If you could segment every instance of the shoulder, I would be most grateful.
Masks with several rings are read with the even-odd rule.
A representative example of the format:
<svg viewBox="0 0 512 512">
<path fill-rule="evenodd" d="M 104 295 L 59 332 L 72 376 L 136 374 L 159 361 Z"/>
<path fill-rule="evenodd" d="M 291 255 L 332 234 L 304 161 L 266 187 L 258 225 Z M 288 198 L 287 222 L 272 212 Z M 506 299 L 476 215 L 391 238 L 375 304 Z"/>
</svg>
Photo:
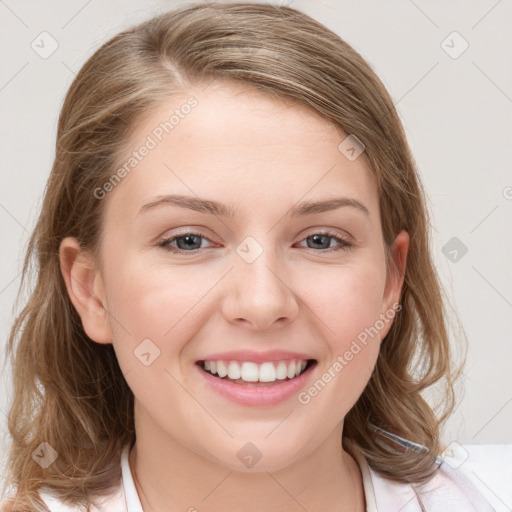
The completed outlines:
<svg viewBox="0 0 512 512">
<path fill-rule="evenodd" d="M 127 512 L 126 503 L 124 496 L 124 490 L 121 480 L 118 486 L 107 496 L 102 496 L 101 498 L 97 498 L 97 507 L 92 505 L 91 505 L 89 509 L 79 505 L 70 505 L 66 504 L 60 499 L 55 496 L 49 488 L 44 487 L 39 490 L 39 494 L 46 505 L 51 512 Z"/>
<path fill-rule="evenodd" d="M 129 512 L 142 512 L 142 508 L 138 499 L 137 493 L 134 487 L 128 461 L 128 455 L 130 446 L 126 445 L 123 449 L 121 455 L 121 477 L 116 487 L 112 489 L 109 495 L 95 498 L 95 505 L 90 505 L 89 509 L 79 505 L 69 505 L 65 503 L 53 493 L 51 489 L 44 487 L 39 490 L 39 495 L 51 512 Z"/>
<path fill-rule="evenodd" d="M 365 462 L 360 460 L 367 500 L 368 512 L 384 510 L 388 512 L 396 511 L 407 512 L 447 512 L 491 512 L 510 511 L 512 496 L 509 486 L 512 476 L 512 445 L 464 446 L 452 443 L 440 458 L 441 464 L 434 477 L 426 483 L 413 485 L 396 482 L 383 477 L 372 470 Z"/>
<path fill-rule="evenodd" d="M 452 465 L 452 469 L 457 470 L 461 469 L 492 505 L 495 511 L 499 512 L 512 510 L 512 488 L 510 484 L 512 480 L 512 444 L 489 444 L 487 445 L 457 445 L 461 453 L 455 457 L 456 462 Z"/>
</svg>

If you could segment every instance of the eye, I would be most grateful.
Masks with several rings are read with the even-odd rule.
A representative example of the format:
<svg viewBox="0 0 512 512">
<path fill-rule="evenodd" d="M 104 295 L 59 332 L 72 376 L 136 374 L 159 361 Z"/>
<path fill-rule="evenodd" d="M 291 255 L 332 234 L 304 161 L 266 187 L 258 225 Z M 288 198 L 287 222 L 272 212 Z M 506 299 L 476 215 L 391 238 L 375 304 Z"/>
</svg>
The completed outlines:
<svg viewBox="0 0 512 512">
<path fill-rule="evenodd" d="M 177 253 L 191 253 L 208 247 L 202 246 L 202 241 L 209 240 L 200 233 L 192 232 L 187 232 L 162 240 L 156 244 L 166 250 Z M 307 244 L 307 248 L 312 249 L 317 249 L 323 252 L 329 252 L 352 248 L 353 246 L 347 239 L 337 233 L 327 231 L 315 233 L 303 239 Z M 331 243 L 334 240 L 338 245 L 333 247 Z"/>
<path fill-rule="evenodd" d="M 203 248 L 201 242 L 203 240 L 209 240 L 200 234 L 192 232 L 187 232 L 158 242 L 158 246 L 170 251 L 179 253 L 190 252 Z"/>
<path fill-rule="evenodd" d="M 348 249 L 354 246 L 350 242 L 338 233 L 331 232 L 325 231 L 327 232 L 321 232 L 315 233 L 303 239 L 307 243 L 307 247 L 311 249 L 319 249 L 324 252 L 328 252 L 337 251 L 343 249 Z M 332 247 L 331 243 L 333 240 L 338 243 L 338 247 Z"/>
</svg>

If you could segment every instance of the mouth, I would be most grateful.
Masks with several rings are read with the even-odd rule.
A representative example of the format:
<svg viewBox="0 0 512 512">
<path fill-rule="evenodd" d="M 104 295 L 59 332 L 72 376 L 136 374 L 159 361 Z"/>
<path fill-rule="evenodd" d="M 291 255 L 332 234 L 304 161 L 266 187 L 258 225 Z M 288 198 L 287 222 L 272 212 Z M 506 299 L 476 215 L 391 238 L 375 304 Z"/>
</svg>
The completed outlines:
<svg viewBox="0 0 512 512">
<path fill-rule="evenodd" d="M 200 360 L 195 363 L 203 372 L 216 378 L 234 384 L 251 387 L 261 387 L 278 386 L 287 382 L 293 381 L 312 369 L 317 363 L 316 359 L 286 359 L 277 361 L 269 361 L 258 363 L 251 361 L 215 360 Z"/>
</svg>

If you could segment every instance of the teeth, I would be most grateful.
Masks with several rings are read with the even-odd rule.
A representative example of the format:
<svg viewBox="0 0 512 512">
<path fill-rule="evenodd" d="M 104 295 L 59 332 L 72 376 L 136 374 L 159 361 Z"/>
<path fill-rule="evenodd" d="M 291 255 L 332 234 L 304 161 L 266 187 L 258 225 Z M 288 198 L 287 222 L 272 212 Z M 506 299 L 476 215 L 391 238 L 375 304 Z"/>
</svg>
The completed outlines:
<svg viewBox="0 0 512 512">
<path fill-rule="evenodd" d="M 296 366 L 295 362 L 290 362 L 292 363 L 288 366 L 287 373 L 287 377 L 290 378 L 290 379 L 295 377 Z"/>
<path fill-rule="evenodd" d="M 241 379 L 247 382 L 273 382 L 277 380 L 291 379 L 300 375 L 304 370 L 307 364 L 306 360 L 292 360 L 290 361 L 280 361 L 277 365 L 273 362 L 266 362 L 259 364 L 252 362 L 245 362 L 241 363 L 237 361 L 204 361 L 204 369 L 213 375 L 217 375 L 222 378 L 227 376 L 229 379 L 236 380 Z"/>
<path fill-rule="evenodd" d="M 235 380 L 241 378 L 241 373 L 240 366 L 235 362 L 230 362 L 228 366 L 228 377 L 233 380 Z"/>
<path fill-rule="evenodd" d="M 276 371 L 274 365 L 270 362 L 266 362 L 261 365 L 259 371 L 259 381 L 262 382 L 272 382 L 276 380 Z"/>
<path fill-rule="evenodd" d="M 276 377 L 278 380 L 282 380 L 286 379 L 287 375 L 287 367 L 285 363 L 284 362 L 280 362 L 277 367 L 276 372 Z"/>
<path fill-rule="evenodd" d="M 216 371 L 219 377 L 225 377 L 227 374 L 227 369 L 223 361 L 217 361 L 217 366 Z"/>
<path fill-rule="evenodd" d="M 259 369 L 257 363 L 248 362 L 244 362 L 242 365 L 240 375 L 241 373 L 241 377 L 244 381 L 251 382 L 257 382 L 259 379 Z"/>
</svg>

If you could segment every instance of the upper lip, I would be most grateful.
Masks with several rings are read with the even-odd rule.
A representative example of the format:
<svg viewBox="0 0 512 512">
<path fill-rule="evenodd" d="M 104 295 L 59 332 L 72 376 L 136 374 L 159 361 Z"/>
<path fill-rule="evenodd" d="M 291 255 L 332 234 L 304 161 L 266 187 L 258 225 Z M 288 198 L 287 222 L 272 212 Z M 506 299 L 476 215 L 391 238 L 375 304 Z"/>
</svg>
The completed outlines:
<svg viewBox="0 0 512 512">
<path fill-rule="evenodd" d="M 262 352 L 251 350 L 238 350 L 212 354 L 198 360 L 199 361 L 229 361 L 252 362 L 259 363 L 277 361 L 290 359 L 301 360 L 308 360 L 313 358 L 307 354 L 280 350 L 273 350 Z"/>
</svg>

